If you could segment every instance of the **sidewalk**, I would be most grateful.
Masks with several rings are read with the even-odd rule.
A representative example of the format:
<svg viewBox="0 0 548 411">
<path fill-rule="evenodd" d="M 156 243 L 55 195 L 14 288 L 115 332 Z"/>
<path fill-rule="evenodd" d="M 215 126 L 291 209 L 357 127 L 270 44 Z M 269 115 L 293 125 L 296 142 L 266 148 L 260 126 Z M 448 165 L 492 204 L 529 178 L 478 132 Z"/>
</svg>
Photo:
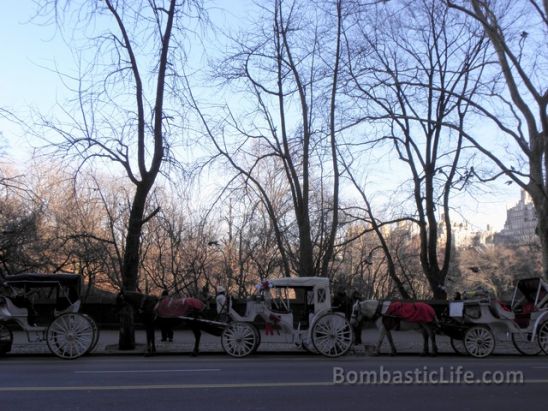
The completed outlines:
<svg viewBox="0 0 548 411">
<path fill-rule="evenodd" d="M 98 343 L 92 353 L 94 355 L 144 355 L 146 351 L 146 338 L 144 330 L 136 330 L 136 348 L 132 350 L 118 350 L 119 330 L 105 329 L 100 331 Z M 191 331 L 175 329 L 173 342 L 161 342 L 159 330 L 156 334 L 156 344 L 157 354 L 190 354 L 194 345 L 194 338 Z M 15 331 L 12 349 L 8 355 L 43 354 L 51 354 L 45 341 L 39 342 L 28 342 L 26 334 L 21 331 Z M 419 333 L 394 331 L 393 336 L 399 354 L 420 354 L 422 350 L 422 337 Z M 286 342 L 284 336 L 273 335 L 263 339 L 258 349 L 258 353 L 304 353 L 305 351 L 294 344 Z M 362 334 L 364 345 L 353 347 L 347 355 L 367 355 L 376 344 L 378 336 L 378 330 L 372 329 L 365 329 Z M 219 354 L 224 354 L 221 344 L 221 338 L 202 332 L 200 347 L 200 353 Z M 497 341 L 494 354 L 518 355 L 511 341 Z M 442 335 L 437 337 L 437 343 L 440 354 L 454 354 L 454 350 L 451 348 L 448 337 Z M 389 345 L 385 338 L 381 351 L 384 355 L 390 352 Z"/>
</svg>

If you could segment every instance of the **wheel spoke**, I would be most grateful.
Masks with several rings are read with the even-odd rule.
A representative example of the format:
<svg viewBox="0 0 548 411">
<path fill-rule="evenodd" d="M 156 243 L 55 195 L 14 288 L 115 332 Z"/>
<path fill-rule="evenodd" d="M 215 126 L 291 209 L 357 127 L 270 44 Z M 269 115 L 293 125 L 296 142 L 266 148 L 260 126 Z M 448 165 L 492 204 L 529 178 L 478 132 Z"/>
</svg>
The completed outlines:
<svg viewBox="0 0 548 411">
<path fill-rule="evenodd" d="M 235 322 L 228 325 L 223 332 L 221 338 L 221 342 L 224 349 L 229 355 L 236 357 L 243 357 L 248 355 L 254 351 L 258 343 L 258 334 L 255 330 L 253 324 Z"/>
<path fill-rule="evenodd" d="M 475 326 L 466 331 L 464 339 L 464 344 L 466 349 L 472 356 L 479 357 L 483 357 L 487 356 L 493 352 L 495 343 L 494 338 L 490 330 L 484 327 L 479 326 Z"/>
<path fill-rule="evenodd" d="M 95 331 L 91 320 L 79 314 L 69 313 L 56 318 L 50 325 L 47 331 L 47 341 L 51 351 L 56 355 L 62 358 L 70 359 L 77 358 L 89 351 L 95 339 Z"/>
<path fill-rule="evenodd" d="M 537 340 L 542 350 L 546 354 L 548 354 L 548 321 L 542 324 L 539 328 Z"/>
<path fill-rule="evenodd" d="M 335 357 L 342 355 L 350 349 L 352 342 L 352 331 L 350 326 L 345 318 L 335 314 L 329 313 L 322 317 L 314 324 L 312 332 L 312 342 L 317 351 L 326 356 Z"/>
</svg>

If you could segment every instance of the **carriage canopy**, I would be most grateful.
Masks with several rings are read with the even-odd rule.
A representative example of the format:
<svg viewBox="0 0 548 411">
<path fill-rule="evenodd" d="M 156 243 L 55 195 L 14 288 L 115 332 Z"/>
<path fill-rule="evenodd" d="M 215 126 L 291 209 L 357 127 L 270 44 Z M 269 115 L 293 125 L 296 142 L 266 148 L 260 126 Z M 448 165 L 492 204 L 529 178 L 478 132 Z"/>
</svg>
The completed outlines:
<svg viewBox="0 0 548 411">
<path fill-rule="evenodd" d="M 5 278 L 4 283 L 6 286 L 18 289 L 51 288 L 61 288 L 66 289 L 65 295 L 72 303 L 78 300 L 80 296 L 81 280 L 81 276 L 74 274 L 53 274 L 31 273 L 26 273 L 24 274 L 20 274 L 8 276 Z"/>
<path fill-rule="evenodd" d="M 311 306 L 316 314 L 320 312 L 330 310 L 331 304 L 329 290 L 329 279 L 324 277 L 290 277 L 270 280 L 269 284 L 272 289 L 272 293 L 274 297 L 278 297 L 282 300 L 294 300 L 294 302 Z"/>
<path fill-rule="evenodd" d="M 513 305 L 520 301 L 534 304 L 534 306 L 539 307 L 545 304 L 548 299 L 548 283 L 537 277 L 533 278 L 521 279 L 517 281 L 513 299 Z"/>
</svg>

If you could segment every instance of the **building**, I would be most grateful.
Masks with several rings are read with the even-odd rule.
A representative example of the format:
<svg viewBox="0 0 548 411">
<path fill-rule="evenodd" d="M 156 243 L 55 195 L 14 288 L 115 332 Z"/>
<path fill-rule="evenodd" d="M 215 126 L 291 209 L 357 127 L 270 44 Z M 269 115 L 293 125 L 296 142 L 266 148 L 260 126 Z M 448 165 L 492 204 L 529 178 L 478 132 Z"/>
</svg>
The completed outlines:
<svg viewBox="0 0 548 411">
<path fill-rule="evenodd" d="M 537 225 L 537 220 L 534 206 L 528 194 L 524 191 L 522 191 L 520 200 L 517 205 L 507 210 L 507 215 L 504 227 L 501 231 L 495 234 L 494 241 L 495 245 L 527 245 L 537 242 L 538 238 L 535 233 Z"/>
<path fill-rule="evenodd" d="M 492 243 L 494 233 L 488 225 L 486 230 L 481 230 L 479 231 L 469 223 L 464 221 L 458 221 L 452 220 L 451 224 L 451 228 L 453 247 L 458 249 L 463 248 L 482 246 Z M 440 224 L 439 229 L 439 235 L 441 236 L 445 234 L 444 224 Z"/>
</svg>

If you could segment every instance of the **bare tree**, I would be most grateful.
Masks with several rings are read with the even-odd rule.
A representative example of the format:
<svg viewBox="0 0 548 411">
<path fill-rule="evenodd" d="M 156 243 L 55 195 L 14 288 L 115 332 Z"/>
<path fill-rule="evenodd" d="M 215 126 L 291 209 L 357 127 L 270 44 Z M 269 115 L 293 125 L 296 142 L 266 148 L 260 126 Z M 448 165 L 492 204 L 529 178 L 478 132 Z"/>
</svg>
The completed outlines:
<svg viewBox="0 0 548 411">
<path fill-rule="evenodd" d="M 470 289 L 479 284 L 495 291 L 499 298 L 509 299 L 513 296 L 507 294 L 513 289 L 516 278 L 521 278 L 540 273 L 542 264 L 540 260 L 540 255 L 533 252 L 526 246 L 510 249 L 506 247 L 497 245 L 488 247 L 480 246 L 459 250 L 457 258 L 459 272 L 452 280 L 451 288 L 454 292 Z"/>
<path fill-rule="evenodd" d="M 474 94 L 482 70 L 484 51 L 482 38 L 469 30 L 464 19 L 451 19 L 444 5 L 434 0 L 403 1 L 378 9 L 370 20 L 362 13 L 356 13 L 357 22 L 346 35 L 353 47 L 349 52 L 348 63 L 350 70 L 349 95 L 355 98 L 362 113 L 356 112 L 356 122 L 375 124 L 381 135 L 370 140 L 368 144 L 377 147 L 389 141 L 395 153 L 406 166 L 410 176 L 411 204 L 417 213 L 409 217 L 418 225 L 420 236 L 420 260 L 423 272 L 435 298 L 446 298 L 444 284 L 451 260 L 452 240 L 450 214 L 452 190 L 461 189 L 467 180 L 468 166 L 464 151 L 464 137 L 461 131 L 469 110 L 468 99 Z M 439 223 L 445 227 L 444 238 L 440 240 Z M 455 124 L 455 129 L 444 126 L 445 121 Z"/>
<path fill-rule="evenodd" d="M 503 152 L 486 139 L 471 131 L 466 137 L 479 151 L 497 165 L 501 172 L 497 176 L 504 175 L 530 194 L 535 208 L 538 221 L 538 234 L 541 242 L 544 277 L 548 279 L 548 95 L 545 75 L 547 54 L 543 51 L 548 41 L 547 35 L 548 23 L 548 3 L 534 0 L 519 1 L 495 0 L 480 0 L 458 1 L 446 0 L 447 4 L 452 8 L 472 18 L 479 23 L 490 41 L 490 45 L 495 52 L 498 70 L 494 72 L 485 94 L 486 99 L 474 101 L 475 107 L 485 122 L 495 126 L 500 136 L 504 136 L 506 145 L 511 144 L 511 148 L 503 147 L 514 156 L 500 157 Z M 496 88 L 500 83 L 505 86 L 504 92 Z"/>
<path fill-rule="evenodd" d="M 215 129 L 202 112 L 206 131 L 217 151 L 258 197 L 269 214 L 283 265 L 283 273 L 287 276 L 296 271 L 299 276 L 327 275 L 332 261 L 334 244 L 339 223 L 338 214 L 340 172 L 338 167 L 337 134 L 341 111 L 337 101 L 342 48 L 343 1 L 309 3 L 311 2 L 275 0 L 272 9 L 263 8 L 265 20 L 251 31 L 235 41 L 235 51 L 218 66 L 217 78 L 252 100 L 250 107 L 244 106 L 239 114 L 227 106 L 223 124 Z M 270 190 L 272 180 L 262 180 L 266 167 L 274 166 L 276 178 L 282 180 L 289 193 L 298 238 L 296 244 L 289 247 L 283 222 L 273 202 Z M 321 214 L 320 225 L 314 226 L 311 216 L 316 213 Z M 318 203 L 312 200 L 313 193 L 318 193 Z M 294 272 L 290 264 L 291 260 L 297 262 Z"/>
<path fill-rule="evenodd" d="M 189 33 L 191 19 L 201 19 L 203 9 L 199 0 L 178 1 L 164 0 L 115 1 L 71 3 L 58 0 L 47 0 L 46 5 L 53 6 L 56 18 L 76 16 L 74 32 L 80 29 L 87 33 L 90 27 L 105 31 L 90 37 L 87 54 L 84 48 L 80 54 L 80 73 L 76 81 L 77 110 L 66 109 L 63 119 L 44 121 L 45 125 L 59 137 L 53 142 L 61 153 L 74 156 L 83 164 L 92 161 L 101 166 L 120 166 L 134 187 L 124 244 L 122 273 L 123 289 L 135 290 L 138 285 L 141 235 L 145 224 L 158 213 L 159 207 L 147 214 L 147 200 L 163 165 L 171 158 L 169 144 L 184 115 L 180 111 L 181 78 L 186 60 L 185 36 Z M 131 322 L 129 318 L 120 339 L 120 347 L 134 348 Z M 169 108 L 168 103 L 173 101 L 177 103 Z M 89 49 L 96 51 L 90 57 Z"/>
</svg>

